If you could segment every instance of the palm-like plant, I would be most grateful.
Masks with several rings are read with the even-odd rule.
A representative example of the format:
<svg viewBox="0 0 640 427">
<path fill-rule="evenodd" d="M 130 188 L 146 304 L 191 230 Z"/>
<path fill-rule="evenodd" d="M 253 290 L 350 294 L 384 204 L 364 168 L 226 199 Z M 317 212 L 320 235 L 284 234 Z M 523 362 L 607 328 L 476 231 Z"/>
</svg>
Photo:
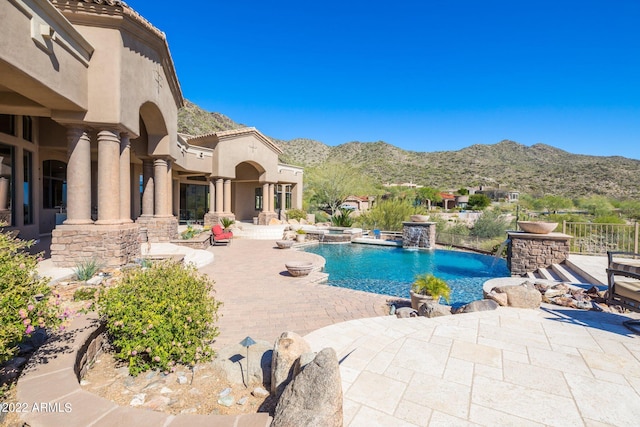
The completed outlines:
<svg viewBox="0 0 640 427">
<path fill-rule="evenodd" d="M 414 283 L 412 285 L 412 290 L 416 293 L 433 297 L 436 301 L 440 299 L 440 297 L 444 298 L 446 302 L 449 302 L 451 290 L 445 280 L 435 277 L 434 275 L 425 273 L 421 275 L 416 276 Z"/>
</svg>

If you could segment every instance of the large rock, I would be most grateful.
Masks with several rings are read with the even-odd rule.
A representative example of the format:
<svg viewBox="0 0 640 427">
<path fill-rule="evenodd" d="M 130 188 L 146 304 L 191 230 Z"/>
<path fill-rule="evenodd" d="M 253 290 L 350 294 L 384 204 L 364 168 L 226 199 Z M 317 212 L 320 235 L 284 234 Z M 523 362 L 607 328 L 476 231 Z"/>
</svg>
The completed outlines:
<svg viewBox="0 0 640 427">
<path fill-rule="evenodd" d="M 258 341 L 248 348 L 248 361 L 247 358 L 247 349 L 240 344 L 231 345 L 218 350 L 216 357 L 211 363 L 222 370 L 229 382 L 237 384 L 259 384 L 268 386 L 271 380 L 272 353 L 273 353 L 271 344 L 266 341 Z"/>
<path fill-rule="evenodd" d="M 410 307 L 401 307 L 396 309 L 394 314 L 395 314 L 397 318 L 403 318 L 416 317 L 418 316 L 418 312 L 414 309 Z"/>
<path fill-rule="evenodd" d="M 443 305 L 433 301 L 424 302 L 424 303 L 419 306 L 418 312 L 419 316 L 427 317 L 431 318 L 436 317 L 451 315 L 451 306 Z"/>
<path fill-rule="evenodd" d="M 271 427 L 343 427 L 342 391 L 338 360 L 335 351 L 331 348 L 325 348 L 317 354 L 314 360 L 305 367 L 284 390 L 277 405 Z"/>
<path fill-rule="evenodd" d="M 489 311 L 498 309 L 499 304 L 495 301 L 491 299 L 484 299 L 482 300 L 477 300 L 467 304 L 462 307 L 455 312 L 457 313 L 469 313 L 483 311 Z"/>
<path fill-rule="evenodd" d="M 532 283 L 529 282 L 525 282 L 515 286 L 504 286 L 493 288 L 498 293 L 502 293 L 507 294 L 508 306 L 520 308 L 538 308 L 542 301 L 542 296 Z"/>
<path fill-rule="evenodd" d="M 294 373 L 295 365 L 302 354 L 312 351 L 309 345 L 301 336 L 293 332 L 284 332 L 276 341 L 273 349 L 271 375 L 271 392 L 278 398 L 288 383 L 293 379 Z"/>
</svg>

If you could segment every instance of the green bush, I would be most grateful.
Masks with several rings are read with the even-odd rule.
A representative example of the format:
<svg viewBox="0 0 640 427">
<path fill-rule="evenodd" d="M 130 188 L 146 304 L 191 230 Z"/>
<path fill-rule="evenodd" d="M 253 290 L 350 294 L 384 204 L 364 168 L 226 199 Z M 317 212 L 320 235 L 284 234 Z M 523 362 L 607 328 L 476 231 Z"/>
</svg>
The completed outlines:
<svg viewBox="0 0 640 427">
<path fill-rule="evenodd" d="M 235 224 L 235 220 L 231 219 L 233 218 L 226 217 L 224 217 L 220 219 L 220 222 L 222 226 L 224 229 L 227 229 L 232 226 L 231 225 Z"/>
<path fill-rule="evenodd" d="M 350 216 L 352 210 L 343 210 L 338 214 L 334 214 L 331 218 L 331 222 L 333 226 L 340 227 L 351 227 L 354 221 Z"/>
<path fill-rule="evenodd" d="M 25 336 L 34 332 L 36 327 L 43 328 L 49 328 L 59 325 L 63 320 L 72 314 L 68 311 L 62 311 L 59 295 L 51 295 L 50 289 L 47 285 L 48 280 L 37 275 L 36 268 L 39 256 L 28 254 L 25 250 L 32 245 L 34 241 L 25 241 L 15 238 L 8 233 L 0 231 L 0 363 L 10 359 L 16 354 L 18 344 Z"/>
<path fill-rule="evenodd" d="M 307 213 L 303 210 L 299 209 L 289 209 L 291 210 L 287 210 L 286 215 L 287 213 L 287 218 L 291 220 L 298 220 L 305 219 L 305 221 L 307 217 Z"/>
<path fill-rule="evenodd" d="M 471 235 L 476 237 L 489 238 L 505 236 L 508 225 L 507 221 L 495 211 L 484 211 L 482 215 L 478 218 L 470 232 Z"/>
<path fill-rule="evenodd" d="M 210 358 L 212 353 L 208 346 L 219 333 L 214 324 L 220 303 L 212 297 L 213 283 L 207 276 L 198 274 L 193 266 L 186 267 L 180 264 L 168 262 L 156 262 L 148 270 L 135 269 L 126 273 L 119 285 L 104 292 L 98 299 L 99 312 L 106 318 L 106 327 L 111 340 L 117 351 L 116 358 L 128 362 L 129 373 L 134 376 L 149 369 L 174 370 L 176 364 L 193 365 L 198 361 Z"/>
<path fill-rule="evenodd" d="M 90 301 L 94 299 L 95 297 L 96 292 L 97 288 L 93 287 L 83 287 L 76 289 L 76 290 L 73 295 L 73 300 L 76 301 Z"/>
<path fill-rule="evenodd" d="M 190 225 L 187 225 L 187 228 L 179 235 L 181 235 L 181 239 L 187 240 L 192 238 L 199 234 L 204 230 L 200 229 L 197 229 Z"/>
<path fill-rule="evenodd" d="M 314 211 L 315 218 L 315 222 L 318 223 L 324 223 L 329 221 L 330 219 L 329 215 L 326 212 L 322 211 L 316 211 L 315 213 Z"/>
<path fill-rule="evenodd" d="M 77 279 L 81 281 L 86 281 L 90 279 L 97 273 L 100 268 L 100 265 L 98 261 L 94 259 L 90 259 L 77 263 L 74 269 L 74 273 Z"/>
<path fill-rule="evenodd" d="M 386 200 L 379 203 L 366 213 L 360 216 L 359 220 L 363 227 L 370 228 L 376 228 L 387 231 L 398 231 L 402 230 L 402 222 L 408 220 L 410 216 L 416 213 L 416 208 L 412 205 L 411 201 L 396 199 L 391 200 Z"/>
</svg>

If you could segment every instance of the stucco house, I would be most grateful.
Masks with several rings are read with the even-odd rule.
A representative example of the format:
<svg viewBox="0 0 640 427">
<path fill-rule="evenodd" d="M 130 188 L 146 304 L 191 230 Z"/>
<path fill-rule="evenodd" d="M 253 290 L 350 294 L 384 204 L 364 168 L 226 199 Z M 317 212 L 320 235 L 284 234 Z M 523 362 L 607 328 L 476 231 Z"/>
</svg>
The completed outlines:
<svg viewBox="0 0 640 427">
<path fill-rule="evenodd" d="M 140 228 L 148 229 L 149 241 L 162 242 L 177 237 L 178 220 L 185 217 L 211 224 L 225 216 L 247 221 L 256 216 L 265 224 L 283 208 L 300 208 L 302 204 L 302 168 L 278 163 L 279 147 L 255 129 L 250 128 L 192 137 L 177 133 L 177 114 L 184 101 L 165 35 L 121 0 L 5 0 L 0 3 L 0 172 L 0 220 L 29 240 L 51 234 L 51 256 L 56 265 L 68 267 L 87 259 L 96 258 L 110 265 L 123 265 L 140 254 Z"/>
</svg>

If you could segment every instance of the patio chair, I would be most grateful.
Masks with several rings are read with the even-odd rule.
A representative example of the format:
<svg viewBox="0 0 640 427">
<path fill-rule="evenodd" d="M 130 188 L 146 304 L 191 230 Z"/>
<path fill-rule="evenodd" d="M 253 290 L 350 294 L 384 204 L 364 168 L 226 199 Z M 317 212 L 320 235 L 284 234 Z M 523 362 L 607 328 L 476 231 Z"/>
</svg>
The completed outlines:
<svg viewBox="0 0 640 427">
<path fill-rule="evenodd" d="M 608 283 L 607 300 L 608 304 L 619 305 L 632 311 L 640 312 L 640 254 L 628 252 L 608 251 L 608 265 L 607 269 Z M 622 323 L 627 327 L 636 333 L 640 333 L 640 320 L 629 320 Z"/>
<path fill-rule="evenodd" d="M 233 233 L 231 231 L 225 232 L 220 225 L 216 225 L 212 227 L 211 241 L 211 245 L 214 246 L 218 243 L 224 243 L 230 245 L 232 241 L 233 237 Z"/>
</svg>

